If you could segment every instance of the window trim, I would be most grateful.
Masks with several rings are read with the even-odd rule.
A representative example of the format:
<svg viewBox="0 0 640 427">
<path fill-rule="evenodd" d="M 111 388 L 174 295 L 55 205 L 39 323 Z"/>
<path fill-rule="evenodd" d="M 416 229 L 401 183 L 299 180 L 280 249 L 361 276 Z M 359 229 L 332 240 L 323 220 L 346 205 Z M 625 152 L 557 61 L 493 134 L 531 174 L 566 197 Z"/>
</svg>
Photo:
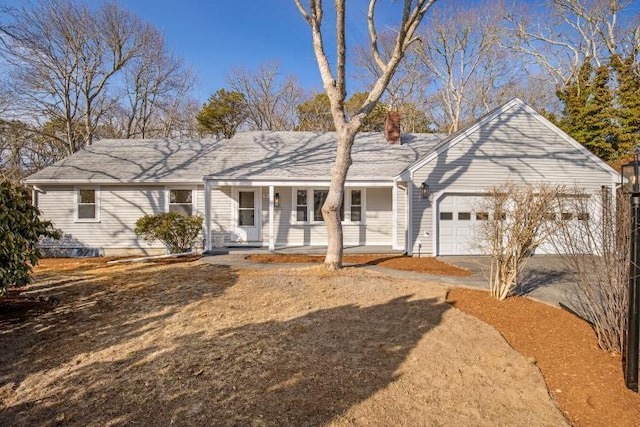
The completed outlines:
<svg viewBox="0 0 640 427">
<path fill-rule="evenodd" d="M 165 186 L 165 195 L 164 212 L 169 214 L 170 210 L 170 192 L 173 190 L 186 190 L 191 191 L 192 195 L 192 201 L 191 203 L 192 207 L 192 211 L 191 216 L 196 216 L 199 212 L 197 206 L 197 194 L 198 194 L 196 186 Z"/>
<path fill-rule="evenodd" d="M 344 222 L 348 224 L 357 224 L 366 225 L 366 189 L 359 187 L 355 187 L 353 188 L 345 189 L 345 201 L 344 199 L 345 218 Z M 354 221 L 351 216 L 352 200 L 352 191 L 360 191 L 361 195 L 360 206 L 360 221 Z"/>
<path fill-rule="evenodd" d="M 292 187 L 292 198 L 290 222 L 291 225 L 324 225 L 325 221 L 318 221 L 314 220 L 314 213 L 315 202 L 314 191 L 328 191 L 329 187 Z M 345 225 L 366 225 L 366 211 L 367 195 L 366 188 L 362 187 L 345 188 L 343 203 L 344 217 L 341 224 Z M 351 192 L 354 190 L 361 191 L 361 221 L 351 221 Z M 307 191 L 307 221 L 297 221 L 297 191 Z"/>
<path fill-rule="evenodd" d="M 100 186 L 74 186 L 74 222 L 79 223 L 100 223 Z M 79 218 L 80 192 L 82 190 L 94 190 L 95 200 L 94 204 L 95 206 L 95 214 L 94 218 Z"/>
<path fill-rule="evenodd" d="M 235 210 L 235 223 L 238 228 L 258 228 L 259 213 L 258 215 L 259 210 L 257 201 L 261 195 L 261 191 L 253 189 L 238 189 L 236 193 Z M 253 206 L 248 208 L 241 207 L 241 193 L 250 193 L 253 197 Z M 240 224 L 242 216 L 241 213 L 243 211 L 252 211 L 254 216 L 253 217 L 253 225 L 245 224 Z M 256 196 L 256 191 L 259 191 L 260 195 Z"/>
<path fill-rule="evenodd" d="M 309 190 L 305 188 L 301 189 L 295 189 L 294 187 L 292 198 L 293 201 L 292 206 L 292 217 L 293 223 L 304 224 L 309 222 L 309 210 L 310 212 L 309 203 Z M 298 220 L 298 207 L 305 207 L 305 214 L 306 220 Z M 298 192 L 305 192 L 305 205 L 298 205 Z"/>
</svg>

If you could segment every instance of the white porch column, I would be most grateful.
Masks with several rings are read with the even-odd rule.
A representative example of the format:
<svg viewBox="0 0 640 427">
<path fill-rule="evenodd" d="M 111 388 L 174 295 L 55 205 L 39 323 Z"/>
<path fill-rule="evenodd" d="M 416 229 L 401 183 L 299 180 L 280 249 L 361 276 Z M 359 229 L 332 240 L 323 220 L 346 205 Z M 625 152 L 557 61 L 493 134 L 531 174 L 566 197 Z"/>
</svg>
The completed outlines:
<svg viewBox="0 0 640 427">
<path fill-rule="evenodd" d="M 412 257 L 413 254 L 413 247 L 414 243 L 413 230 L 413 214 L 412 216 L 413 208 L 413 181 L 407 182 L 407 200 L 406 207 L 408 215 L 407 230 L 406 246 L 407 254 Z"/>
<path fill-rule="evenodd" d="M 398 249 L 398 183 L 394 181 L 392 189 L 392 246 L 393 250 Z"/>
<path fill-rule="evenodd" d="M 204 191 L 205 209 L 205 251 L 211 251 L 211 188 L 209 180 L 205 179 L 205 187 Z"/>
<path fill-rule="evenodd" d="M 269 189 L 269 251 L 275 251 L 275 243 L 274 220 L 274 186 L 270 184 Z"/>
</svg>

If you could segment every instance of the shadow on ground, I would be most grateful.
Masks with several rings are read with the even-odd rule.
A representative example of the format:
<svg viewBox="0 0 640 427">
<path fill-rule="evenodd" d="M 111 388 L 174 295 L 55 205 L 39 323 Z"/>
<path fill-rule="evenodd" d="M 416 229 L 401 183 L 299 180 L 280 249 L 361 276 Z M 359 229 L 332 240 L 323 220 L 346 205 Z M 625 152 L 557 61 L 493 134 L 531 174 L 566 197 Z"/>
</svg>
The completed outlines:
<svg viewBox="0 0 640 427">
<path fill-rule="evenodd" d="M 571 279 L 571 274 L 567 271 L 553 270 L 541 268 L 527 268 L 523 273 L 517 288 L 515 289 L 514 295 L 524 296 L 538 289 Z"/>
<path fill-rule="evenodd" d="M 0 425 L 112 424 L 188 425 L 323 425 L 390 384 L 398 377 L 398 368 L 423 336 L 441 322 L 443 314 L 451 306 L 435 299 L 413 299 L 408 295 L 378 305 L 363 307 L 350 304 L 311 312 L 283 321 L 255 322 L 223 329 L 214 328 L 215 320 L 211 317 L 211 328 L 188 329 L 193 302 L 216 298 L 238 281 L 234 272 L 221 267 L 201 266 L 213 269 L 211 283 L 184 289 L 185 283 L 171 283 L 159 272 L 152 287 L 133 284 L 114 299 L 99 280 L 78 283 L 68 288 L 66 295 L 75 298 L 73 302 L 0 335 L 0 348 L 5 359 L 0 372 L 5 396 L 8 388 L 30 387 L 27 375 L 49 370 L 57 378 L 46 385 L 39 398 L 5 404 L 0 415 Z M 165 326 L 173 322 L 184 324 L 184 333 L 150 343 L 140 350 L 89 364 L 80 362 L 84 353 L 110 349 L 149 333 L 162 338 Z M 207 307 L 201 307 L 193 316 L 207 316 Z M 133 315 L 133 308 L 139 305 L 150 309 Z M 51 346 L 60 348 L 59 354 L 52 356 Z M 222 284 L 215 277 L 226 277 Z M 108 323 L 102 316 L 109 312 Z"/>
<path fill-rule="evenodd" d="M 152 330 L 162 328 L 165 321 L 186 306 L 204 298 L 217 297 L 236 282 L 236 274 L 234 270 L 224 266 L 198 265 L 187 263 L 177 268 L 189 269 L 211 279 L 182 283 L 173 282 L 168 271 L 152 264 L 141 264 L 121 272 L 87 275 L 88 268 L 79 269 L 81 276 L 65 277 L 34 284 L 27 288 L 27 293 L 34 295 L 46 295 L 57 300 L 58 304 L 53 310 L 45 313 L 28 313 L 30 317 L 4 318 L 0 322 L 0 352 L 3 356 L 3 362 L 0 366 L 0 399 L 4 400 L 10 388 L 15 390 L 30 374 L 57 368 L 67 364 L 81 355 L 106 349 L 125 341 L 134 339 Z M 10 424 L 2 420 L 12 412 L 6 409 L 0 413 L 0 424 L 8 425 L 20 421 L 22 417 L 14 419 Z"/>
</svg>

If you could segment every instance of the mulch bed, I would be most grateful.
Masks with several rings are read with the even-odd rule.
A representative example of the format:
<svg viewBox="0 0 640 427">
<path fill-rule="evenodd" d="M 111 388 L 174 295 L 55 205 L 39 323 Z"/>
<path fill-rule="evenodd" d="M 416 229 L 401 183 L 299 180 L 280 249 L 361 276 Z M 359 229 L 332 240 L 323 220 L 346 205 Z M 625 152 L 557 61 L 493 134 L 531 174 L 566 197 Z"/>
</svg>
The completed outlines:
<svg viewBox="0 0 640 427">
<path fill-rule="evenodd" d="M 637 426 L 640 422 L 640 396 L 626 388 L 620 355 L 607 353 L 598 347 L 594 332 L 588 324 L 570 313 L 558 308 L 542 304 L 525 297 L 512 297 L 500 302 L 493 298 L 485 291 L 454 288 L 450 290 L 447 299 L 453 306 L 495 327 L 513 348 L 536 363 L 542 372 L 552 395 L 570 420 L 577 426 Z"/>
<path fill-rule="evenodd" d="M 343 263 L 356 265 L 373 265 L 393 269 L 439 275 L 462 277 L 468 277 L 473 274 L 469 271 L 441 261 L 432 257 L 427 257 L 419 258 L 400 255 L 390 255 L 369 254 L 365 255 L 347 255 L 343 256 Z M 274 254 L 253 254 L 246 257 L 247 260 L 260 263 L 323 263 L 325 258 L 324 255 Z"/>
</svg>

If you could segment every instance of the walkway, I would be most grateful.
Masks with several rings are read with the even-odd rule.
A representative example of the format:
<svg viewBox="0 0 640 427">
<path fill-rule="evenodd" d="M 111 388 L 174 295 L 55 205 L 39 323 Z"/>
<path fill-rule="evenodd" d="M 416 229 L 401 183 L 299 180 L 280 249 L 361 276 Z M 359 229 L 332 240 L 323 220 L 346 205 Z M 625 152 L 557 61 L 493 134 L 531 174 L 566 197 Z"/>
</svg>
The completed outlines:
<svg viewBox="0 0 640 427">
<path fill-rule="evenodd" d="M 522 278 L 524 293 L 531 298 L 555 306 L 563 305 L 576 309 L 577 303 L 572 287 L 571 274 L 566 270 L 557 256 L 545 255 L 538 255 L 531 258 L 525 268 Z M 452 286 L 487 289 L 487 280 L 489 269 L 489 258 L 485 256 L 445 256 L 437 258 L 447 263 L 472 271 L 472 276 L 467 278 L 437 275 L 390 269 L 379 266 L 362 265 L 361 268 L 385 273 L 394 277 L 416 280 L 422 280 Z M 284 264 L 258 263 L 249 261 L 245 258 L 250 254 L 263 253 L 270 253 L 263 249 L 251 249 L 241 248 L 221 251 L 217 254 L 205 255 L 201 261 L 213 264 L 262 270 L 307 267 L 314 264 Z M 303 253 L 292 250 L 286 253 Z M 351 253 L 347 249 L 344 253 Z"/>
</svg>

